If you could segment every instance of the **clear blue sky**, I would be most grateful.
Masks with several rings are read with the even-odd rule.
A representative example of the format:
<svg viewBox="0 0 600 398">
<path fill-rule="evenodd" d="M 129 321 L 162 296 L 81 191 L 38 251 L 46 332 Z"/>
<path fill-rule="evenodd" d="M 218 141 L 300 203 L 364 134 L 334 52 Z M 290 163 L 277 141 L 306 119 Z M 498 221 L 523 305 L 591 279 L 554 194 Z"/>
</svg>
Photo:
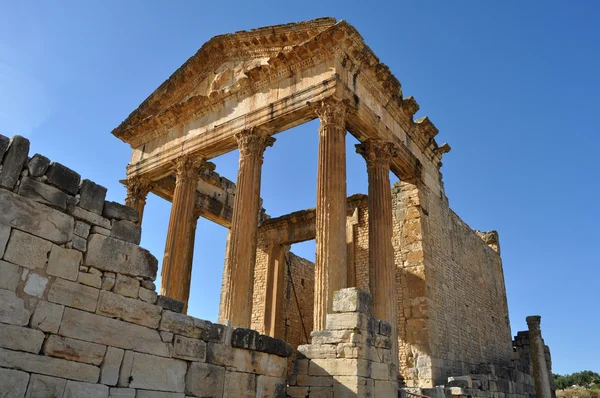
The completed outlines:
<svg viewBox="0 0 600 398">
<path fill-rule="evenodd" d="M 317 1 L 236 2 L 82 1 L 40 2 L 0 0 L 0 132 L 6 135 L 21 134 L 32 139 L 32 149 L 66 165 L 109 188 L 108 200 L 124 201 L 125 191 L 116 181 L 123 178 L 130 153 L 129 147 L 112 136 L 109 132 L 205 42 L 213 35 L 325 16 L 346 19 L 357 28 L 371 48 L 402 82 L 404 95 L 414 95 L 422 108 L 417 116 L 429 115 L 440 130 L 438 142 L 449 142 L 454 150 L 445 156 L 442 171 L 451 207 L 474 228 L 499 230 L 513 333 L 526 329 L 525 315 L 542 314 L 543 335 L 552 349 L 555 373 L 568 373 L 585 369 L 600 370 L 599 266 L 598 221 L 600 131 L 598 124 L 600 97 L 600 3 L 595 1 L 452 1 L 328 2 Z M 275 216 L 315 205 L 317 124 L 313 122 L 279 135 L 275 146 L 266 150 L 262 193 L 268 213 Z M 198 225 L 190 313 L 204 319 L 216 319 L 227 231 L 203 219 Z M 151 195 L 146 209 L 142 244 L 161 260 L 171 205 Z M 348 135 L 348 194 L 367 191 L 364 161 L 353 153 L 353 138 Z M 234 181 L 237 173 L 237 152 L 216 159 L 217 171 Z M 297 253 L 314 259 L 314 242 L 293 246 Z"/>
</svg>

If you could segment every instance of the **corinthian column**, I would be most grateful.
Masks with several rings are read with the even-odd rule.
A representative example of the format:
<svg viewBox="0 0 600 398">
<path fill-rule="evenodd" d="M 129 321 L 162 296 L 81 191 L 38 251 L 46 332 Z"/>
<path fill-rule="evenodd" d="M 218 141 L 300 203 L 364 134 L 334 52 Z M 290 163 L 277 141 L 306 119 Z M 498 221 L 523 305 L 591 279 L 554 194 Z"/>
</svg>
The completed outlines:
<svg viewBox="0 0 600 398">
<path fill-rule="evenodd" d="M 125 202 L 126 205 L 137 210 L 139 214 L 139 219 L 136 225 L 141 225 L 147 196 L 150 191 L 153 183 L 148 179 L 141 176 L 136 176 L 127 180 L 125 183 L 127 190 L 127 196 Z"/>
<path fill-rule="evenodd" d="M 315 275 L 314 304 L 314 330 L 324 330 L 326 314 L 332 310 L 333 292 L 346 287 L 347 281 L 346 213 L 346 188 L 345 119 L 347 111 L 346 107 L 343 103 L 331 100 L 324 100 L 315 111 L 320 119 L 318 161 L 316 214 L 316 252 Z"/>
<path fill-rule="evenodd" d="M 234 327 L 250 327 L 252 308 L 254 267 L 256 254 L 258 222 L 260 199 L 261 171 L 263 162 L 263 154 L 267 146 L 272 146 L 275 139 L 269 136 L 264 135 L 255 129 L 249 129 L 236 134 L 240 156 L 228 250 L 228 266 L 224 269 L 228 274 L 223 277 L 229 282 L 225 290 L 223 318 L 231 321 Z"/>
<path fill-rule="evenodd" d="M 357 152 L 363 156 L 367 164 L 368 178 L 369 243 L 369 288 L 373 296 L 374 314 L 377 318 L 387 321 L 392 325 L 392 348 L 394 363 L 398 364 L 398 356 L 396 286 L 396 271 L 392 241 L 393 228 L 392 221 L 392 200 L 389 174 L 391 160 L 395 153 L 393 144 L 380 139 L 370 139 L 365 142 L 356 146 Z"/>
<path fill-rule="evenodd" d="M 163 261 L 162 268 L 160 294 L 183 302 L 186 309 L 189 297 L 191 269 L 191 259 L 193 247 L 195 226 L 195 205 L 197 198 L 197 186 L 201 171 L 210 165 L 202 159 L 197 159 L 184 155 L 175 161 L 176 181 Z"/>
<path fill-rule="evenodd" d="M 529 338 L 530 350 L 533 368 L 533 374 L 536 392 L 536 398 L 552 398 L 552 391 L 550 381 L 550 375 L 548 371 L 548 366 L 546 361 L 544 344 L 541 333 L 541 316 L 528 316 L 526 319 L 529 331 Z"/>
</svg>

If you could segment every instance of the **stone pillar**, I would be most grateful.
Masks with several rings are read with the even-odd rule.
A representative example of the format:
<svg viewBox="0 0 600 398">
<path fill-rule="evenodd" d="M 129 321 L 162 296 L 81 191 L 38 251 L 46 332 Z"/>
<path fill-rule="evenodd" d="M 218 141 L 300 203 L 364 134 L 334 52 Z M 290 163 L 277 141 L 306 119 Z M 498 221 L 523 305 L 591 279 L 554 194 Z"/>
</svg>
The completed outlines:
<svg viewBox="0 0 600 398">
<path fill-rule="evenodd" d="M 398 332 L 396 292 L 396 270 L 392 240 L 393 229 L 392 208 L 392 198 L 389 174 L 391 160 L 395 153 L 393 144 L 382 139 L 370 139 L 365 142 L 356 146 L 357 152 L 363 156 L 367 164 L 368 178 L 369 242 L 369 289 L 373 296 L 373 306 L 374 316 L 391 324 L 392 328 L 393 360 L 394 364 L 398 365 Z"/>
<path fill-rule="evenodd" d="M 150 191 L 152 187 L 152 182 L 144 177 L 140 176 L 136 176 L 126 180 L 125 185 L 127 189 L 127 194 L 125 202 L 126 205 L 137 210 L 139 214 L 139 219 L 137 223 L 138 227 L 142 223 L 142 219 L 146 202 L 147 195 Z"/>
<path fill-rule="evenodd" d="M 316 252 L 315 275 L 314 304 L 314 330 L 324 330 L 327 313 L 331 313 L 332 307 L 333 293 L 346 287 L 347 281 L 346 211 L 346 188 L 345 119 L 347 111 L 345 104 L 329 99 L 322 102 L 316 110 L 321 122 L 319 133 L 318 168 L 316 211 Z"/>
<path fill-rule="evenodd" d="M 226 270 L 229 283 L 226 290 L 227 295 L 224 299 L 224 310 L 223 319 L 232 321 L 232 326 L 249 328 L 251 323 L 254 269 L 256 254 L 258 222 L 260 202 L 261 171 L 264 151 L 267 146 L 272 146 L 275 139 L 269 136 L 265 136 L 255 129 L 243 131 L 235 135 L 240 153 L 240 157 L 230 235 L 228 259 L 229 264 Z"/>
<path fill-rule="evenodd" d="M 191 225 L 190 228 L 189 251 L 187 259 L 188 261 L 188 265 L 185 269 L 186 273 L 184 276 L 183 286 L 188 288 L 184 293 L 184 299 L 185 297 L 183 313 L 187 313 L 190 291 L 192 274 L 193 264 L 193 260 L 195 241 L 195 236 L 197 227 L 197 223 L 201 213 L 196 207 L 190 221 Z"/>
<path fill-rule="evenodd" d="M 187 156 L 182 156 L 175 161 L 176 181 L 163 261 L 162 268 L 160 294 L 183 302 L 186 309 L 189 296 L 191 269 L 191 256 L 193 249 L 195 227 L 195 206 L 197 198 L 197 186 L 201 171 L 208 166 L 207 162 Z"/>
<path fill-rule="evenodd" d="M 529 316 L 525 319 L 528 325 L 530 350 L 533 368 L 533 374 L 536 392 L 536 398 L 552 398 L 552 393 L 550 381 L 550 377 L 546 360 L 544 343 L 542 338 L 540 325 L 541 323 L 541 316 Z"/>
<path fill-rule="evenodd" d="M 272 337 L 279 338 L 284 338 L 281 328 L 285 296 L 284 297 L 286 262 L 286 247 L 277 243 L 268 246 L 268 256 L 265 311 L 264 316 L 264 333 Z"/>
</svg>

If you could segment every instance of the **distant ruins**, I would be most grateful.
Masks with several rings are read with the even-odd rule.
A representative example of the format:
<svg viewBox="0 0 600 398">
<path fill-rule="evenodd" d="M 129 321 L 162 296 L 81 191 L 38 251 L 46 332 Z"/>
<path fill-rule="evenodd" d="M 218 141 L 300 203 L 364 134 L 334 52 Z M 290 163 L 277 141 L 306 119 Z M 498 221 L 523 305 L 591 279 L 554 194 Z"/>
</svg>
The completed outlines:
<svg viewBox="0 0 600 398">
<path fill-rule="evenodd" d="M 498 234 L 472 230 L 449 208 L 440 173 L 442 155 L 450 150 L 449 144 L 436 144 L 437 129 L 428 118 L 412 119 L 419 108 L 413 97 L 402 97 L 401 85 L 348 22 L 326 18 L 213 37 L 112 132 L 133 148 L 126 179 L 126 206 L 105 201 L 106 189 L 62 165 L 37 154 L 29 158 L 29 142 L 20 136 L 0 140 L 0 397 L 336 397 L 415 397 L 553 398 L 550 353 L 541 336 L 540 317 L 527 317 L 529 329 L 512 340 Z M 263 152 L 276 144 L 274 135 L 316 118 L 320 119 L 316 207 L 275 218 L 267 216 L 260 197 Z M 187 317 L 197 218 L 203 217 L 229 228 L 218 323 Z M 161 273 L 160 296 L 156 291 L 157 260 L 139 245 L 146 197 L 151 192 L 173 203 Z M 345 138 L 348 131 L 361 142 L 356 151 L 364 157 L 368 175 L 368 195 L 347 196 Z M 241 153 L 236 183 L 219 176 L 210 160 L 236 148 Z M 317 256 L 314 264 L 289 252 L 293 243 L 316 239 Z M 401 181 L 390 187 L 389 171 Z"/>
</svg>

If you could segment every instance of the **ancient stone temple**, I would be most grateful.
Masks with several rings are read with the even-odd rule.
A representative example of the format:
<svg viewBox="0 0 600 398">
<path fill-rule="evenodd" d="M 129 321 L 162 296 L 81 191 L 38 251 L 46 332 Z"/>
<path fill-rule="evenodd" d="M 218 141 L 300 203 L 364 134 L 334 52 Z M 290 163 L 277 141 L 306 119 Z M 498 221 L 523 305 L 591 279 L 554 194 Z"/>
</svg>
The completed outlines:
<svg viewBox="0 0 600 398">
<path fill-rule="evenodd" d="M 552 397 L 550 353 L 541 336 L 540 317 L 528 317 L 529 329 L 512 340 L 498 233 L 474 231 L 450 209 L 442 181 L 442 157 L 451 147 L 435 141 L 438 130 L 428 118 L 413 119 L 420 107 L 412 97 L 404 97 L 399 82 L 348 22 L 326 18 L 217 36 L 206 43 L 112 132 L 133 148 L 124 183 L 127 188 L 126 206 L 104 200 L 107 189 L 38 154 L 29 157 L 29 142 L 20 136 L 0 140 L 0 397 L 395 397 L 399 395 L 501 397 Z M 277 148 L 276 135 L 312 119 L 320 120 L 316 207 L 273 218 L 263 208 L 260 194 L 263 153 Z M 229 228 L 218 323 L 212 323 L 186 315 L 192 273 L 194 240 L 199 216 Z M 152 214 L 143 211 L 150 192 L 173 203 L 162 262 L 160 292 L 156 292 L 157 259 L 139 246 L 142 226 L 152 225 Z M 368 177 L 368 194 L 347 196 L 345 140 L 348 132 L 361 141 L 356 150 L 364 159 Z M 235 183 L 220 176 L 210 159 L 239 148 L 239 169 Z M 289 252 L 293 243 L 316 240 L 315 264 Z M 401 181 L 391 187 L 390 170 Z"/>
</svg>

